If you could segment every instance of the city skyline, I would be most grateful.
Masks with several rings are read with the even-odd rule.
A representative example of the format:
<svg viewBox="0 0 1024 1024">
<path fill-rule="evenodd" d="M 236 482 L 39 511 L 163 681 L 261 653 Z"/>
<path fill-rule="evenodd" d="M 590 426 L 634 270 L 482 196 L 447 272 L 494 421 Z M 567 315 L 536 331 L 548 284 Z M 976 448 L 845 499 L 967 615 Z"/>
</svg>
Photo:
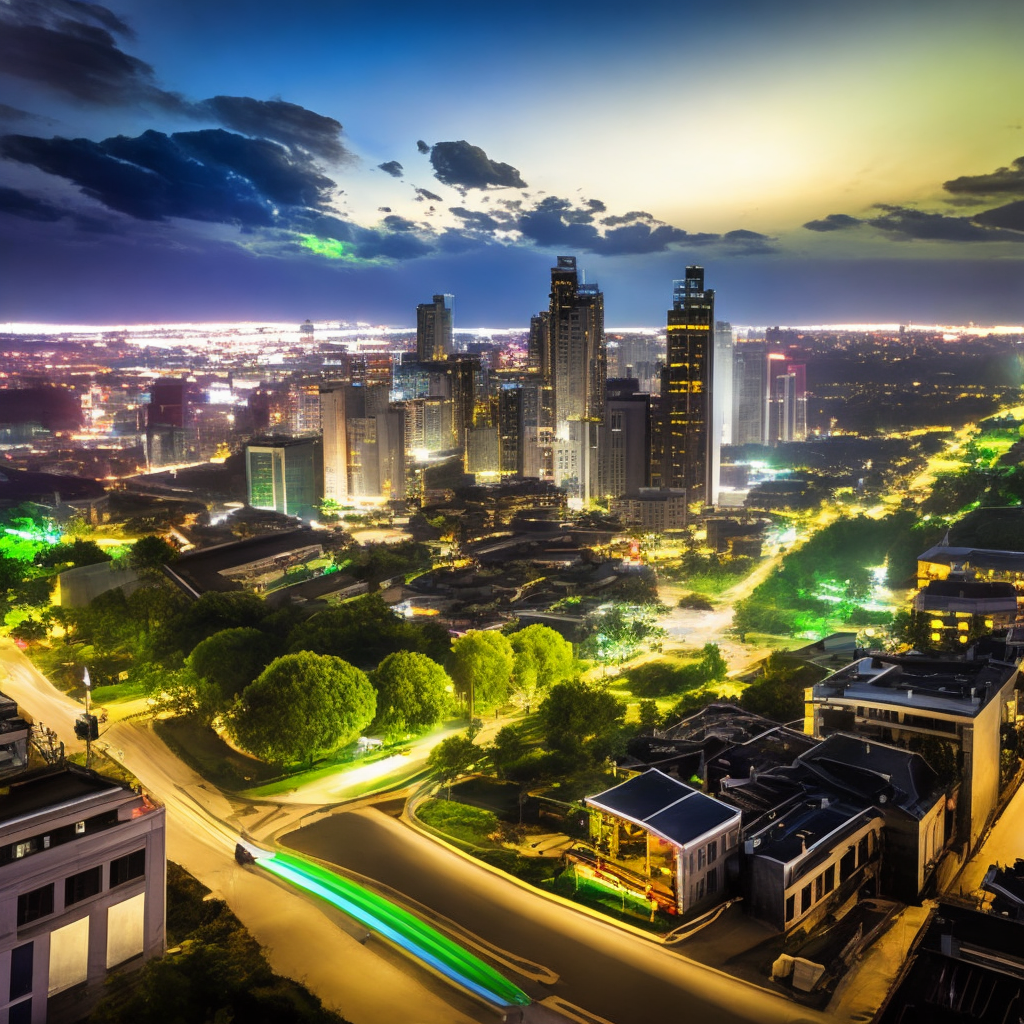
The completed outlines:
<svg viewBox="0 0 1024 1024">
<path fill-rule="evenodd" d="M 19 2 L 4 7 L 0 192 L 8 272 L 0 321 L 89 323 L 346 317 L 373 322 L 406 322 L 426 295 L 455 293 L 462 323 L 525 323 L 539 304 L 536 283 L 558 253 L 576 253 L 607 292 L 608 323 L 657 323 L 671 283 L 687 264 L 701 263 L 716 283 L 720 315 L 734 323 L 1020 322 L 1024 150 L 1018 102 L 1024 74 L 1014 56 L 1024 32 L 1024 11 L 1002 0 L 972 6 L 868 3 L 848 12 L 794 1 L 767 10 L 746 2 L 718 12 L 655 5 L 627 23 L 611 7 L 589 7 L 586 18 L 527 5 L 508 20 L 458 4 L 428 13 L 404 4 L 380 14 L 300 2 L 282 19 L 268 6 L 178 4 L 159 11 L 131 1 L 109 7 Z"/>
</svg>

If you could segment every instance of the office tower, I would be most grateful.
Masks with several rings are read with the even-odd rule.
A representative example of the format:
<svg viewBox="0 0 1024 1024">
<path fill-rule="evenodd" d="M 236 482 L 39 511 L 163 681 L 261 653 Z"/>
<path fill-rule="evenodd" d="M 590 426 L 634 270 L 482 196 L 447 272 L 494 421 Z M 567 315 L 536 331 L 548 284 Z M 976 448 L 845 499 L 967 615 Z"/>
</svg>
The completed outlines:
<svg viewBox="0 0 1024 1024">
<path fill-rule="evenodd" d="M 499 428 L 495 426 L 479 426 L 468 429 L 466 433 L 465 464 L 465 471 L 477 478 L 493 479 L 498 476 L 500 463 L 500 449 Z"/>
<path fill-rule="evenodd" d="M 553 387 L 537 375 L 530 374 L 525 377 L 521 386 L 522 416 L 522 426 L 523 476 L 545 480 L 553 480 Z"/>
<path fill-rule="evenodd" d="M 323 444 L 324 486 L 324 498 L 344 504 L 349 500 L 348 472 L 347 405 L 346 397 L 352 385 L 335 383 L 321 386 L 319 390 Z"/>
<path fill-rule="evenodd" d="M 499 387 L 497 399 L 497 422 L 499 442 L 498 461 L 498 470 L 502 479 L 518 477 L 523 476 L 524 460 L 524 396 L 522 387 L 512 383 L 504 383 Z"/>
<path fill-rule="evenodd" d="M 314 519 L 318 514 L 317 508 L 323 497 L 323 447 L 320 438 L 248 444 L 245 449 L 248 504 L 254 508 L 274 510 L 280 513 L 305 519 Z"/>
<path fill-rule="evenodd" d="M 420 362 L 445 360 L 453 351 L 453 314 L 454 296 L 450 294 L 435 294 L 431 303 L 417 305 L 417 357 Z"/>
<path fill-rule="evenodd" d="M 294 382 L 289 388 L 289 433 L 293 436 L 320 434 L 321 426 L 320 418 L 321 414 L 320 391 L 318 382 Z"/>
<path fill-rule="evenodd" d="M 732 443 L 738 445 L 748 444 L 763 445 L 766 440 L 766 402 L 768 387 L 768 370 L 764 342 L 750 341 L 735 345 L 733 368 L 733 422 Z"/>
<path fill-rule="evenodd" d="M 550 318 L 548 312 L 543 311 L 531 317 L 528 344 L 528 358 L 527 365 L 529 370 L 540 374 L 549 383 L 551 378 L 550 341 Z"/>
<path fill-rule="evenodd" d="M 606 366 L 603 295 L 597 285 L 580 284 L 575 257 L 558 257 L 557 266 L 552 268 L 548 330 L 554 403 L 554 427 L 553 454 L 555 483 L 566 490 L 570 497 L 586 504 L 597 492 L 597 428 L 603 417 Z"/>
<path fill-rule="evenodd" d="M 717 477 L 715 473 L 713 423 L 714 353 L 712 331 L 714 320 L 714 291 L 704 288 L 704 269 L 698 266 L 687 266 L 684 280 L 675 281 L 673 288 L 673 307 L 667 314 L 667 365 L 663 373 L 663 394 L 665 398 L 665 429 L 662 486 L 686 489 L 688 503 L 713 504 L 717 498 Z"/>
<path fill-rule="evenodd" d="M 768 356 L 769 394 L 767 434 L 769 443 L 779 442 L 802 441 L 806 439 L 806 367 L 802 364 L 791 364 L 782 353 L 773 353 Z"/>
<path fill-rule="evenodd" d="M 389 398 L 390 386 L 385 384 L 366 385 L 353 384 L 344 392 L 347 459 L 347 492 L 350 499 L 396 499 L 406 495 L 406 416 L 402 403 L 390 403 Z"/>
<path fill-rule="evenodd" d="M 149 468 L 157 468 L 186 462 L 192 453 L 191 435 L 192 421 L 187 382 L 183 380 L 171 381 L 155 381 L 150 388 L 150 401 L 146 409 L 146 451 Z"/>
<path fill-rule="evenodd" d="M 599 492 L 603 498 L 611 498 L 636 494 L 650 483 L 651 416 L 650 411 L 650 396 L 639 391 L 638 382 L 632 379 L 609 379 L 607 383 L 604 419 L 599 429 Z"/>
<path fill-rule="evenodd" d="M 458 447 L 453 424 L 454 405 L 450 400 L 439 396 L 430 396 L 401 402 L 405 415 L 405 446 L 407 451 L 416 452 L 419 456 L 452 450 Z"/>
<path fill-rule="evenodd" d="M 713 407 L 715 414 L 717 436 L 721 444 L 728 445 L 733 444 L 733 383 L 734 361 L 734 334 L 730 323 L 716 320 L 714 340 L 714 372 Z"/>
</svg>

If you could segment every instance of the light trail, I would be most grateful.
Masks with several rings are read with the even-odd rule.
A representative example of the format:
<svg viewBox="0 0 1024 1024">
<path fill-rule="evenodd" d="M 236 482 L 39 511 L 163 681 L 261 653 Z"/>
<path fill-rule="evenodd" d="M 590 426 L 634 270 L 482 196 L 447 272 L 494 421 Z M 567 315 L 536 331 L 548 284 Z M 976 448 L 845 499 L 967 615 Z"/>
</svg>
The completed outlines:
<svg viewBox="0 0 1024 1024">
<path fill-rule="evenodd" d="M 319 897 L 395 944 L 457 985 L 496 1006 L 529 1005 L 531 998 L 497 971 L 425 923 L 388 900 L 302 857 L 280 852 L 268 853 L 245 842 L 242 846 L 253 855 L 258 866 L 296 887 Z"/>
</svg>

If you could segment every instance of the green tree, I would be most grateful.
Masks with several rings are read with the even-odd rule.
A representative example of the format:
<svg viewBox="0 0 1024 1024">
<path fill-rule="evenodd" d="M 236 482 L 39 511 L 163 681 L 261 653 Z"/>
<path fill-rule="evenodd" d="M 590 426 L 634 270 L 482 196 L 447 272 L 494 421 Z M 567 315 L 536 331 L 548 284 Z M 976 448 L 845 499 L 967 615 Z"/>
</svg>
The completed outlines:
<svg viewBox="0 0 1024 1024">
<path fill-rule="evenodd" d="M 704 683 L 718 681 L 724 679 L 728 672 L 728 666 L 717 644 L 713 643 L 707 643 L 701 650 L 700 667 Z"/>
<path fill-rule="evenodd" d="M 69 543 L 61 543 L 53 545 L 39 552 L 35 560 L 38 565 L 63 569 L 74 568 L 111 561 L 111 557 L 95 541 L 79 539 Z"/>
<path fill-rule="evenodd" d="M 257 595 L 241 592 L 208 592 L 165 621 L 154 641 L 155 653 L 164 658 L 173 660 L 175 655 L 186 656 L 203 640 L 223 630 L 235 628 L 259 628 L 272 610 Z"/>
<path fill-rule="evenodd" d="M 551 749 L 573 753 L 581 751 L 589 743 L 616 730 L 622 725 L 626 711 L 625 705 L 607 691 L 595 688 L 580 680 L 570 680 L 552 687 L 541 709 L 546 741 Z"/>
<path fill-rule="evenodd" d="M 252 627 L 238 627 L 221 631 L 201 641 L 186 660 L 186 667 L 208 685 L 206 692 L 213 701 L 203 708 L 210 718 L 227 707 L 236 696 L 255 680 L 279 652 L 275 639 Z"/>
<path fill-rule="evenodd" d="M 400 735 L 434 725 L 445 715 L 452 703 L 453 682 L 442 667 L 425 655 L 411 651 L 399 651 L 387 656 L 369 676 L 377 694 L 377 707 L 375 728 L 390 736 Z"/>
<path fill-rule="evenodd" d="M 466 736 L 449 736 L 432 750 L 427 763 L 428 769 L 441 784 L 447 786 L 449 801 L 450 799 L 452 782 L 471 768 L 480 760 L 483 752 Z"/>
<path fill-rule="evenodd" d="M 491 762 L 500 778 L 506 778 L 508 769 L 525 757 L 530 748 L 523 725 L 506 725 L 498 731 L 488 751 Z"/>
<path fill-rule="evenodd" d="M 165 564 L 177 558 L 177 550 L 161 537 L 156 535 L 147 535 L 137 540 L 131 548 L 129 555 L 129 563 L 134 570 L 141 571 L 158 571 Z"/>
<path fill-rule="evenodd" d="M 572 677 L 576 665 L 572 647 L 559 633 L 547 626 L 535 624 L 511 634 L 509 638 L 513 653 L 514 667 L 513 701 L 519 706 L 528 710 L 535 701 L 539 691 Z"/>
<path fill-rule="evenodd" d="M 639 724 L 642 729 L 651 729 L 655 728 L 660 724 L 661 718 L 656 701 L 652 699 L 646 699 L 640 701 L 639 710 Z"/>
<path fill-rule="evenodd" d="M 273 661 L 257 679 L 243 691 L 229 721 L 230 732 L 241 746 L 262 759 L 273 762 L 305 760 L 311 768 L 317 752 L 331 749 L 354 738 L 373 719 L 376 708 L 376 694 L 365 673 L 339 658 L 305 652 L 286 655 Z"/>
<path fill-rule="evenodd" d="M 509 639 L 496 630 L 481 631 L 472 629 L 453 643 L 449 660 L 449 672 L 455 684 L 457 692 L 465 699 L 470 700 L 473 711 L 502 704 L 508 699 L 514 663 L 513 651 Z"/>
</svg>

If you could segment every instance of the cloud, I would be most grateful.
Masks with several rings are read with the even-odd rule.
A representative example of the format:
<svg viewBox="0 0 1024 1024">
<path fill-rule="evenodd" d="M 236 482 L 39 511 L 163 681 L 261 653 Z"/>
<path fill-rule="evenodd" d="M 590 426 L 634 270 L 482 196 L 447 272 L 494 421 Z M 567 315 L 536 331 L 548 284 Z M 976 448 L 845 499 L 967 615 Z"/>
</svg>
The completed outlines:
<svg viewBox="0 0 1024 1024">
<path fill-rule="evenodd" d="M 417 197 L 417 201 L 424 201 L 443 202 L 442 198 L 434 193 L 422 188 L 415 188 L 415 192 Z"/>
<path fill-rule="evenodd" d="M 247 138 L 216 129 L 167 135 L 151 130 L 136 138 L 119 136 L 97 143 L 86 139 L 40 138 L 13 134 L 0 138 L 0 154 L 72 181 L 88 195 L 110 208 L 142 220 L 158 221 L 176 217 L 250 227 L 274 225 L 281 216 L 280 207 L 320 207 L 327 199 L 334 184 L 310 164 L 272 141 Z"/>
<path fill-rule="evenodd" d="M 884 205 L 877 207 L 884 212 L 866 222 L 872 226 L 903 240 L 919 240 L 965 242 L 976 242 L 1014 240 L 1013 234 L 979 224 L 979 217 L 953 217 L 898 206 Z"/>
<path fill-rule="evenodd" d="M 493 216 L 477 211 L 473 211 L 460 207 L 450 208 L 451 213 L 462 220 L 468 227 L 483 231 L 494 232 L 502 229 L 502 224 Z"/>
<path fill-rule="evenodd" d="M 830 214 L 822 219 L 809 221 L 802 226 L 806 229 L 819 232 L 829 232 L 858 226 L 863 222 L 859 219 L 845 214 Z"/>
<path fill-rule="evenodd" d="M 605 212 L 607 208 L 605 203 L 600 200 L 592 199 L 586 201 L 587 205 L 591 211 L 596 213 Z"/>
<path fill-rule="evenodd" d="M 379 164 L 378 168 L 384 171 L 388 174 L 396 178 L 401 178 L 404 172 L 402 164 L 397 161 L 393 160 Z"/>
<path fill-rule="evenodd" d="M 122 51 L 112 33 L 129 38 L 132 33 L 123 21 L 103 6 L 71 0 L 9 0 L 0 6 L 0 67 L 8 74 L 40 84 L 75 100 L 105 106 L 151 104 L 170 111 L 185 112 L 188 106 L 181 97 L 157 86 L 153 69 L 149 64 Z"/>
<path fill-rule="evenodd" d="M 384 218 L 383 223 L 389 230 L 405 232 L 415 230 L 418 226 L 412 221 L 398 215 L 389 215 Z"/>
<path fill-rule="evenodd" d="M 1019 200 L 1014 202 L 979 213 L 972 218 L 974 222 L 989 228 L 996 228 L 1019 232 L 1024 232 L 1024 200 Z"/>
<path fill-rule="evenodd" d="M 418 152 L 421 154 L 428 154 L 430 151 L 430 146 L 422 140 L 418 140 L 416 144 Z"/>
<path fill-rule="evenodd" d="M 269 139 L 323 158 L 339 162 L 351 159 L 351 155 L 341 141 L 342 126 L 336 119 L 314 112 L 296 104 L 279 99 L 259 100 L 249 97 L 217 95 L 195 105 L 195 116 L 208 115 L 226 127 L 245 134 Z"/>
<path fill-rule="evenodd" d="M 28 120 L 37 117 L 34 114 L 8 105 L 0 102 L 0 119 L 11 122 Z"/>
<path fill-rule="evenodd" d="M 59 220 L 68 215 L 68 211 L 61 209 L 42 199 L 28 195 L 13 188 L 0 186 L 0 213 L 5 213 L 28 220 L 51 222 Z"/>
<path fill-rule="evenodd" d="M 1018 157 L 1009 168 L 1003 167 L 989 174 L 970 176 L 963 176 L 944 182 L 943 187 L 946 191 L 956 194 L 966 194 L 980 196 L 988 196 L 1005 194 L 1024 195 L 1024 157 Z"/>
<path fill-rule="evenodd" d="M 527 187 L 518 170 L 508 164 L 492 161 L 481 148 L 462 140 L 436 143 L 430 150 L 430 159 L 437 179 L 453 187 L 484 189 L 491 186 L 522 188 Z"/>
<path fill-rule="evenodd" d="M 650 222 L 654 222 L 655 218 L 651 214 L 644 211 L 631 211 L 623 215 L 614 215 L 601 219 L 601 224 L 611 227 L 631 223 L 638 220 Z"/>
</svg>

